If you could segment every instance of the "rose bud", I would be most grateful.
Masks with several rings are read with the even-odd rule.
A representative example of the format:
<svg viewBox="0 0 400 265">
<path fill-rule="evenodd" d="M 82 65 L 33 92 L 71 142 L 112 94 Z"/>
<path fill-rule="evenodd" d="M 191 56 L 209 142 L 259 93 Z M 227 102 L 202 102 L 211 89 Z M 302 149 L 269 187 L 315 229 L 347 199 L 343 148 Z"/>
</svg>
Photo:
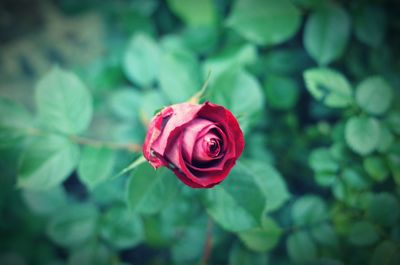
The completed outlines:
<svg viewBox="0 0 400 265">
<path fill-rule="evenodd" d="M 244 149 L 244 141 L 243 134 L 236 119 L 229 110 L 221 106 L 206 102 L 202 104 L 181 103 L 166 107 L 159 112 L 150 122 L 148 131 L 143 146 L 143 152 L 144 156 L 150 163 L 155 168 L 162 166 L 169 167 L 183 183 L 193 188 L 210 188 L 224 180 L 227 176 Z"/>
</svg>

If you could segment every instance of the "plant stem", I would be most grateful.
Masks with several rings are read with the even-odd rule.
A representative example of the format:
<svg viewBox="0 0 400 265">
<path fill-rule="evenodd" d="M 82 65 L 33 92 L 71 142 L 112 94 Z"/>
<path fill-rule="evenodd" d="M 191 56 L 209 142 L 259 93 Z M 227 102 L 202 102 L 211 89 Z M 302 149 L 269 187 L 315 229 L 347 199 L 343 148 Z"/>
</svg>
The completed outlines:
<svg viewBox="0 0 400 265">
<path fill-rule="evenodd" d="M 110 149 L 119 150 L 125 150 L 131 152 L 140 152 L 142 147 L 138 144 L 132 143 L 123 143 L 109 142 L 98 140 L 87 138 L 82 137 L 74 135 L 70 135 L 69 138 L 72 141 L 78 144 L 83 145 L 95 147 L 105 147 Z"/>
<path fill-rule="evenodd" d="M 206 239 L 201 263 L 202 265 L 206 265 L 211 254 L 212 246 L 212 235 L 214 223 L 210 217 L 208 217 L 207 230 Z"/>
<path fill-rule="evenodd" d="M 60 133 L 53 133 L 59 135 L 68 137 L 71 141 L 78 144 L 87 146 L 98 147 L 98 148 L 103 147 L 115 150 L 124 150 L 130 152 L 140 152 L 142 148 L 141 149 L 141 145 L 134 143 L 118 143 L 92 139 L 74 135 L 67 135 Z M 54 132 L 48 132 L 35 128 L 27 128 L 26 130 L 27 134 L 38 136 L 42 136 L 51 134 Z"/>
</svg>

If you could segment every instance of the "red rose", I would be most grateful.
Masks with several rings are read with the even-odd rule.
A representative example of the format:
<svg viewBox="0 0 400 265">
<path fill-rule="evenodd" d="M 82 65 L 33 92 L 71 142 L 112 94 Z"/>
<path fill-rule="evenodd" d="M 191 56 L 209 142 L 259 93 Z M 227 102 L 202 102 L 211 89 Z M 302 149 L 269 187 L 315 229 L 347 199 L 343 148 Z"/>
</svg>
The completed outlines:
<svg viewBox="0 0 400 265">
<path fill-rule="evenodd" d="M 242 152 L 244 147 L 244 141 L 242 132 L 236 119 L 230 111 L 220 106 L 207 102 L 203 104 L 182 103 L 170 106 L 164 108 L 151 120 L 144 144 L 143 149 L 144 157 L 150 162 L 153 167 L 157 168 L 161 166 L 165 166 L 171 169 L 179 179 L 187 185 L 194 188 L 209 188 L 223 181 L 229 173 L 231 169 Z"/>
</svg>

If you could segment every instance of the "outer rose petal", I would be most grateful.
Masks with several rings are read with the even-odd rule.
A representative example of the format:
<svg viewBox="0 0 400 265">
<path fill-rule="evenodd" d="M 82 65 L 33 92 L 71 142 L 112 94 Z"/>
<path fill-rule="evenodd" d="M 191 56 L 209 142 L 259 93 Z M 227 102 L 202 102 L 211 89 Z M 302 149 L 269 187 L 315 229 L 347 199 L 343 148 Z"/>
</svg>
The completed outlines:
<svg viewBox="0 0 400 265">
<path fill-rule="evenodd" d="M 202 105 L 198 105 L 187 103 L 182 103 L 180 104 L 173 105 L 169 107 L 173 110 L 172 115 L 169 120 L 166 124 L 161 135 L 151 144 L 153 150 L 160 156 L 164 156 L 165 150 L 167 148 L 167 144 L 176 136 L 176 134 L 180 132 L 182 126 L 184 126 L 188 123 L 192 121 L 196 116 Z"/>
</svg>

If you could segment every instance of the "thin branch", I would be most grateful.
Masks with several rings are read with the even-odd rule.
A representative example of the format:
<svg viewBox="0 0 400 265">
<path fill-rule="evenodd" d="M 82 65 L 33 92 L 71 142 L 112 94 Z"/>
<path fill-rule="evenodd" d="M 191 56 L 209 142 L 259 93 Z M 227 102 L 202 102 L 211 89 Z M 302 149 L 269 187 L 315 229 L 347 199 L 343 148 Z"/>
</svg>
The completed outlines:
<svg viewBox="0 0 400 265">
<path fill-rule="evenodd" d="M 72 135 L 68 138 L 72 141 L 78 144 L 83 145 L 95 147 L 103 147 L 116 150 L 125 150 L 131 152 L 140 152 L 142 148 L 139 144 L 131 143 L 122 143 L 110 142 L 81 137 L 79 136 Z"/>
<path fill-rule="evenodd" d="M 124 150 L 130 152 L 141 152 L 142 148 L 141 145 L 134 143 L 118 143 L 92 139 L 78 136 L 74 135 L 68 135 L 67 137 L 73 142 L 78 144 L 87 146 L 98 147 L 98 148 L 103 147 L 115 150 Z M 49 132 L 43 131 L 39 129 L 30 127 L 25 129 L 25 132 L 30 135 L 41 136 L 49 135 L 50 134 L 54 132 Z M 56 134 L 64 136 L 67 136 L 65 135 L 60 133 L 56 133 Z"/>
<path fill-rule="evenodd" d="M 201 263 L 202 265 L 206 265 L 208 262 L 209 257 L 211 256 L 212 246 L 212 235 L 214 223 L 210 217 L 208 217 L 206 240 L 205 242 L 203 254 L 201 261 Z"/>
</svg>

